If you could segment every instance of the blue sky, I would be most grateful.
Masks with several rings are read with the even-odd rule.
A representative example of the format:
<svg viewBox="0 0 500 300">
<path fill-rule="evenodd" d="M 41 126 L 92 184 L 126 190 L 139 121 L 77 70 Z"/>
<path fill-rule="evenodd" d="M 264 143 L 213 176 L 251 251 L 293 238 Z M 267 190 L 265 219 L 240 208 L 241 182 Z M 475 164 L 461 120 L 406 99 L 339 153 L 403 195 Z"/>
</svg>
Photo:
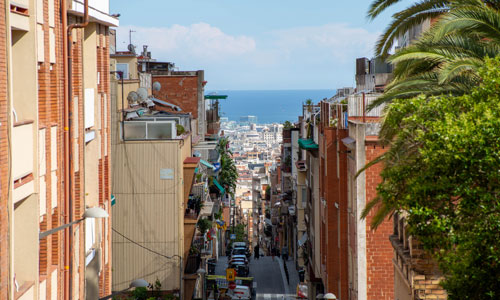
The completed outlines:
<svg viewBox="0 0 500 300">
<path fill-rule="evenodd" d="M 121 13 L 120 26 L 117 30 L 117 50 L 125 50 L 128 43 L 128 31 L 133 29 L 132 42 L 141 50 L 143 45 L 148 45 L 153 57 L 159 60 L 174 62 L 180 70 L 205 70 L 208 90 L 241 89 L 245 90 L 272 89 L 331 89 L 354 85 L 355 58 L 360 57 L 372 57 L 373 46 L 380 33 L 388 23 L 390 15 L 394 10 L 385 13 L 374 21 L 367 21 L 366 13 L 370 0 L 317 0 L 303 1 L 293 0 L 175 0 L 110 0 L 110 13 Z"/>
</svg>

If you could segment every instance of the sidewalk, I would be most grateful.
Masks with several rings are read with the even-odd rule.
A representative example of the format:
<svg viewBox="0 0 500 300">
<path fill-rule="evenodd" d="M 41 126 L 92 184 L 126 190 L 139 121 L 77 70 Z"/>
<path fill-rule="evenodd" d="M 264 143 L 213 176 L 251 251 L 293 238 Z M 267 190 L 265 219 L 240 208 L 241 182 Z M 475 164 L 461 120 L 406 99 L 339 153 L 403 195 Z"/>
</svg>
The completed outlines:
<svg viewBox="0 0 500 300">
<path fill-rule="evenodd" d="M 226 275 L 227 261 L 227 257 L 225 256 L 219 256 L 219 258 L 217 262 L 215 271 L 215 275 Z"/>
<path fill-rule="evenodd" d="M 287 298 L 290 299 L 294 299 L 296 295 L 296 289 L 297 285 L 299 282 L 299 278 L 297 270 L 296 270 L 294 261 L 290 259 L 286 261 L 286 265 L 288 270 L 289 277 L 289 281 L 287 283 L 287 281 L 284 268 L 284 262 L 282 258 L 278 258 L 278 260 L 282 274 L 283 279 L 283 283 L 285 286 L 285 293 L 287 294 Z"/>
</svg>

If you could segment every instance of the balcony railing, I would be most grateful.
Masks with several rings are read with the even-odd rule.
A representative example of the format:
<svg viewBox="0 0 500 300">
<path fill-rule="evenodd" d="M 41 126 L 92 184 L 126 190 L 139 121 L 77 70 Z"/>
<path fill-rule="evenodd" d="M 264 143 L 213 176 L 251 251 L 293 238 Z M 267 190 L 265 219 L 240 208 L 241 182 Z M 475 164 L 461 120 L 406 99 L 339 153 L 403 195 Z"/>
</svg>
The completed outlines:
<svg viewBox="0 0 500 300">
<path fill-rule="evenodd" d="M 370 118 L 377 117 L 377 118 L 382 116 L 385 105 L 383 104 L 375 108 L 370 111 L 369 112 L 367 108 L 382 94 L 376 93 L 360 93 L 356 94 L 348 96 L 348 117 L 357 117 Z"/>
<path fill-rule="evenodd" d="M 189 274 L 195 274 L 199 267 L 201 262 L 201 258 L 200 254 L 190 254 L 187 259 L 186 262 L 186 266 L 184 272 L 184 273 Z"/>
</svg>

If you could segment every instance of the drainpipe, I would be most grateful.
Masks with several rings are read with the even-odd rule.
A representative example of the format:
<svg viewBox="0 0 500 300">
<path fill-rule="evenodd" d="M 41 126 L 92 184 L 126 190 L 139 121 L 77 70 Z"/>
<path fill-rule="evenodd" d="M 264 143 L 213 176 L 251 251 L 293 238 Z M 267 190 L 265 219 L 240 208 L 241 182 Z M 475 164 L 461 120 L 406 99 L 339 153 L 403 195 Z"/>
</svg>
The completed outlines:
<svg viewBox="0 0 500 300">
<path fill-rule="evenodd" d="M 71 162 L 72 154 L 72 138 L 71 129 L 72 123 L 70 120 L 70 109 L 72 101 L 72 30 L 78 28 L 83 28 L 89 24 L 89 13 L 88 0 L 84 0 L 84 18 L 83 23 L 77 23 L 67 26 L 67 5 L 66 0 L 62 0 L 62 18 L 64 29 L 67 30 L 66 35 L 63 34 L 63 43 L 65 43 L 64 51 L 66 64 L 64 69 L 66 82 L 64 90 L 65 96 L 64 125 L 65 151 L 65 198 L 67 201 L 65 206 L 67 223 L 72 222 L 74 218 L 73 211 L 73 202 L 71 188 L 72 184 L 71 180 L 74 172 L 73 163 Z M 72 284 L 73 286 L 73 230 L 71 226 L 67 229 L 67 242 L 65 246 L 66 255 L 65 258 L 65 267 L 67 276 L 65 278 L 66 287 L 65 288 L 65 299 L 71 299 L 73 294 Z"/>
<path fill-rule="evenodd" d="M 69 148 L 70 141 L 69 130 L 69 107 L 68 80 L 68 65 L 66 64 L 68 57 L 68 44 L 67 37 L 63 32 L 63 56 L 64 82 L 64 113 L 63 117 L 64 121 L 63 127 L 64 131 L 64 195 L 65 200 L 64 205 L 64 223 L 66 224 L 70 223 L 69 217 L 70 213 L 69 205 L 70 201 L 70 174 L 69 159 L 70 155 Z M 69 257 L 70 249 L 70 233 L 69 228 L 64 230 L 64 299 L 70 299 L 70 295 L 69 280 L 70 276 L 69 269 L 70 261 Z M 62 27 L 67 29 L 67 5 L 66 0 L 61 0 L 61 13 Z"/>
<path fill-rule="evenodd" d="M 363 92 L 362 95 L 363 102 L 362 105 L 362 110 L 363 116 L 362 114 L 363 119 L 363 123 L 366 123 L 366 119 L 365 106 L 366 105 L 365 101 L 366 103 L 365 99 L 366 95 L 365 97 L 365 92 Z"/>
</svg>

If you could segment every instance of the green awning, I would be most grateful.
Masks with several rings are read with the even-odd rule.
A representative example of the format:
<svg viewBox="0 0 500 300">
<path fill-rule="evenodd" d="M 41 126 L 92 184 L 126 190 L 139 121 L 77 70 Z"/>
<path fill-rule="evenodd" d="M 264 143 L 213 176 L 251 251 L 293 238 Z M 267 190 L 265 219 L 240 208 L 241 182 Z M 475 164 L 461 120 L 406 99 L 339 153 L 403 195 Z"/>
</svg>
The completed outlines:
<svg viewBox="0 0 500 300">
<path fill-rule="evenodd" d="M 311 139 L 299 139 L 298 141 L 299 147 L 305 150 L 314 150 L 319 148 L 318 144 L 317 144 Z"/>
<path fill-rule="evenodd" d="M 229 96 L 225 95 L 205 95 L 204 98 L 207 99 L 217 100 L 224 99 L 225 99 Z"/>
<path fill-rule="evenodd" d="M 202 159 L 201 158 L 200 162 L 207 167 L 213 170 L 216 168 L 213 166 L 213 165 L 206 161 Z"/>
<path fill-rule="evenodd" d="M 215 184 L 222 194 L 226 193 L 225 192 L 225 189 L 220 185 L 218 181 L 214 178 L 213 180 L 214 184 Z"/>
</svg>

